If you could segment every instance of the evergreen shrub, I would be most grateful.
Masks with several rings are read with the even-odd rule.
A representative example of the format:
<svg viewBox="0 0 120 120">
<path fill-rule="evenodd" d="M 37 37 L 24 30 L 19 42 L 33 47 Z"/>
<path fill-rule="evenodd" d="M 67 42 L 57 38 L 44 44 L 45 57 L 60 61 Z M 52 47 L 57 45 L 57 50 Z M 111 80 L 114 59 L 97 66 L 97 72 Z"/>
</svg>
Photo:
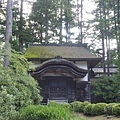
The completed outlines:
<svg viewBox="0 0 120 120">
<path fill-rule="evenodd" d="M 81 103 L 82 102 L 77 101 L 73 101 L 75 102 L 70 103 L 70 107 L 71 111 L 78 112 L 79 112 L 79 107 Z"/>
<path fill-rule="evenodd" d="M 76 101 L 71 103 L 70 102 L 71 109 L 72 111 L 77 112 L 83 112 L 84 111 L 84 107 L 90 103 L 88 102 L 82 102 Z"/>
<path fill-rule="evenodd" d="M 92 108 L 94 104 L 89 103 L 89 104 L 84 107 L 84 114 L 87 115 L 91 115 Z"/>
<path fill-rule="evenodd" d="M 96 103 L 98 104 L 94 104 L 92 108 L 91 115 L 101 115 L 105 114 L 105 111 L 104 110 L 107 104 L 105 103 Z"/>
<path fill-rule="evenodd" d="M 40 90 L 37 81 L 30 76 L 29 76 L 27 72 L 29 65 L 29 64 L 26 59 L 25 59 L 23 55 L 19 54 L 14 51 L 11 56 L 10 59 L 10 64 L 8 67 L 4 68 L 2 64 L 0 62 L 0 120 L 8 120 L 9 118 L 9 117 L 13 116 L 18 113 L 20 109 L 29 105 L 34 104 L 39 104 L 42 99 L 42 98 L 40 95 Z"/>
<path fill-rule="evenodd" d="M 113 114 L 113 115 L 120 116 L 120 104 L 115 104 L 117 105 L 114 105 L 112 110 Z"/>
<path fill-rule="evenodd" d="M 118 103 L 110 103 L 106 105 L 105 110 L 106 115 L 112 115 L 114 113 L 112 112 L 113 106 L 114 106 Z"/>
</svg>

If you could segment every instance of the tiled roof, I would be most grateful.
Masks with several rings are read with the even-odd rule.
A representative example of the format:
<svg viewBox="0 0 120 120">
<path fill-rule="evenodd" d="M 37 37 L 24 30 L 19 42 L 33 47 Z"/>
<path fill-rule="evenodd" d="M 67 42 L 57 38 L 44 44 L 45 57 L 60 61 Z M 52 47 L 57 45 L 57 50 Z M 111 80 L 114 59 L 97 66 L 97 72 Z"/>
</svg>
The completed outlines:
<svg viewBox="0 0 120 120">
<path fill-rule="evenodd" d="M 98 58 L 98 57 L 91 53 L 88 49 L 84 47 L 68 46 L 31 46 L 26 50 L 25 55 L 27 58 L 53 58 L 57 56 L 61 56 L 63 58 L 84 58 L 82 59 L 91 58 Z"/>
<path fill-rule="evenodd" d="M 104 72 L 104 68 L 100 67 L 96 68 L 98 67 L 94 68 L 93 69 L 94 73 L 99 73 L 103 74 Z M 118 68 L 116 67 L 110 67 L 109 69 L 109 73 L 116 73 L 118 70 Z M 108 69 L 106 67 L 106 72 L 108 72 Z"/>
</svg>

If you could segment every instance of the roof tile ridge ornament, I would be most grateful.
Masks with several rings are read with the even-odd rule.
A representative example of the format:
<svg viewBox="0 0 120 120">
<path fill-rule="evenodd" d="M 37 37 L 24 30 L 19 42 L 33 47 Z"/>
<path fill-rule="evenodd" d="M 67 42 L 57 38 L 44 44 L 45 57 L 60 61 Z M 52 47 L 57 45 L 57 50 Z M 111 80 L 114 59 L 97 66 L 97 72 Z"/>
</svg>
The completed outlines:
<svg viewBox="0 0 120 120">
<path fill-rule="evenodd" d="M 59 63 L 62 59 L 63 58 L 59 55 L 57 55 L 56 57 L 55 55 L 55 60 L 59 61 Z"/>
<path fill-rule="evenodd" d="M 76 64 L 71 61 L 67 60 L 63 58 L 59 55 L 57 55 L 53 60 L 52 58 L 53 61 L 58 62 L 63 62 L 63 61 L 68 63 L 72 63 L 70 64 L 74 65 Z"/>
<path fill-rule="evenodd" d="M 55 59 L 61 59 L 63 58 L 59 55 L 55 56 Z"/>
</svg>

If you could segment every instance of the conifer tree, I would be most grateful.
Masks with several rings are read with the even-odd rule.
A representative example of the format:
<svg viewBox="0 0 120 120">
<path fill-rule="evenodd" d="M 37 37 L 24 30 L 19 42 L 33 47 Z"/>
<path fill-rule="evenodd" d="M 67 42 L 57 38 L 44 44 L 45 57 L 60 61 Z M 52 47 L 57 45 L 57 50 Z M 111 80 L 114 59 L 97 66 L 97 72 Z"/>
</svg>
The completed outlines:
<svg viewBox="0 0 120 120">
<path fill-rule="evenodd" d="M 6 67 L 10 64 L 9 61 L 9 56 L 11 52 L 11 49 L 10 40 L 12 36 L 12 9 L 13 1 L 11 0 L 7 0 L 7 11 L 6 15 L 7 13 L 6 20 L 6 27 L 5 40 L 5 49 L 6 55 L 4 57 L 4 67 Z"/>
</svg>

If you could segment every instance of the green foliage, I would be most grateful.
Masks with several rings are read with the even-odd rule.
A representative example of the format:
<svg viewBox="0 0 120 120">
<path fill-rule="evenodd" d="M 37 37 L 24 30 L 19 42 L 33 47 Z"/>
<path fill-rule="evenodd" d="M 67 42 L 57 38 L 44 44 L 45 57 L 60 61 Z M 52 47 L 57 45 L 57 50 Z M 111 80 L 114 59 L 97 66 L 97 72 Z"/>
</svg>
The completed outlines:
<svg viewBox="0 0 120 120">
<path fill-rule="evenodd" d="M 84 107 L 89 104 L 91 103 L 87 102 L 82 102 L 80 106 L 79 107 L 79 112 L 83 112 L 84 111 Z"/>
<path fill-rule="evenodd" d="M 115 106 L 114 104 L 112 111 L 114 115 L 119 116 L 120 116 L 120 104 L 116 104 Z"/>
<path fill-rule="evenodd" d="M 29 17 L 30 19 L 30 23 L 29 25 L 30 27 L 33 31 L 33 41 L 35 42 L 39 42 L 41 44 L 47 43 L 47 44 L 54 41 L 55 42 L 60 42 L 61 40 L 61 43 L 64 42 L 62 39 L 64 36 L 67 37 L 67 35 L 62 35 L 63 28 L 65 28 L 66 32 L 69 36 L 72 34 L 67 26 L 70 25 L 72 28 L 75 21 L 73 20 L 75 16 L 74 14 L 77 14 L 71 9 L 75 7 L 75 5 L 73 1 L 69 1 L 63 0 L 62 1 L 56 0 L 48 1 L 38 0 L 33 4 L 32 11 Z M 68 32 L 69 30 L 69 34 Z M 44 32 L 44 36 L 43 34 Z M 64 23 L 66 24 L 63 24 Z"/>
<path fill-rule="evenodd" d="M 54 101 L 51 102 L 50 103 L 49 101 L 48 106 L 52 106 L 57 107 L 58 105 L 58 103 Z"/>
<path fill-rule="evenodd" d="M 27 74 L 25 73 L 29 70 L 30 66 L 32 63 L 28 62 L 27 60 L 21 52 L 17 52 L 13 50 L 12 51 L 10 58 L 10 68 L 14 69 L 16 72 L 21 72 Z"/>
<path fill-rule="evenodd" d="M 79 104 L 81 104 L 81 102 L 77 101 L 73 101 L 75 102 L 70 103 L 70 107 L 71 111 L 78 112 L 79 112 Z"/>
<path fill-rule="evenodd" d="M 92 107 L 91 115 L 100 115 L 105 114 L 104 109 L 105 108 L 107 104 L 105 103 L 96 103 L 98 104 L 94 104 Z"/>
<path fill-rule="evenodd" d="M 66 103 L 62 103 L 61 105 L 60 103 L 60 106 L 68 110 L 70 110 L 70 104 Z"/>
<path fill-rule="evenodd" d="M 84 114 L 87 115 L 91 115 L 92 108 L 94 104 L 90 104 L 90 103 L 84 107 Z"/>
<path fill-rule="evenodd" d="M 13 118 L 12 120 L 70 120 L 70 114 L 69 109 L 67 112 L 65 108 L 61 107 L 61 106 L 56 104 L 52 104 L 52 105 L 47 106 L 43 105 L 45 106 L 41 105 L 36 105 L 38 106 L 32 105 L 28 106 L 25 108 L 21 110 L 20 114 Z"/>
<path fill-rule="evenodd" d="M 77 101 L 70 103 L 70 107 L 71 105 L 70 109 L 75 112 L 83 112 L 84 111 L 84 107 L 90 103 L 88 102 L 82 102 Z"/>
<path fill-rule="evenodd" d="M 114 106 L 114 105 L 118 105 L 115 103 L 110 103 L 106 105 L 105 110 L 106 115 L 112 115 L 113 114 L 112 110 Z"/>
<path fill-rule="evenodd" d="M 15 114 L 22 108 L 28 105 L 33 104 L 39 104 L 39 103 L 41 99 L 40 94 L 39 95 L 40 91 L 38 85 L 38 84 L 32 77 L 28 75 L 27 71 L 29 67 L 29 63 L 27 61 L 24 57 L 23 55 L 19 54 L 14 51 L 10 57 L 11 57 L 11 62 L 10 60 L 11 65 L 9 67 L 5 68 L 0 64 L 0 100 L 0 115 L 1 119 L 7 120 L 9 117 Z"/>
<path fill-rule="evenodd" d="M 114 77 L 104 76 L 102 77 L 98 80 L 94 82 L 93 81 L 91 85 L 91 89 L 92 95 L 93 95 L 98 98 L 98 101 L 96 102 L 107 102 L 105 103 L 115 102 L 119 100 L 120 98 L 120 93 L 119 95 L 120 91 L 120 88 L 119 83 L 120 83 L 119 79 L 117 79 Z"/>
<path fill-rule="evenodd" d="M 51 102 L 47 105 L 50 106 L 59 107 L 59 106 L 67 110 L 70 110 L 70 104 L 66 103 L 62 103 L 58 104 L 57 102 Z"/>
<path fill-rule="evenodd" d="M 84 113 L 85 115 L 96 116 L 105 114 L 108 115 L 113 115 L 120 116 L 120 104 L 118 103 L 108 103 L 110 104 L 103 103 L 99 103 L 95 104 L 84 102 L 75 101 L 75 102 L 70 103 L 70 109 L 71 111 L 79 113 L 80 112 Z"/>
<path fill-rule="evenodd" d="M 17 51 L 19 51 L 19 39 L 17 37 L 15 40 L 14 36 L 10 41 L 11 45 L 11 48 Z M 13 40 L 13 38 L 14 38 L 14 39 Z"/>
</svg>

